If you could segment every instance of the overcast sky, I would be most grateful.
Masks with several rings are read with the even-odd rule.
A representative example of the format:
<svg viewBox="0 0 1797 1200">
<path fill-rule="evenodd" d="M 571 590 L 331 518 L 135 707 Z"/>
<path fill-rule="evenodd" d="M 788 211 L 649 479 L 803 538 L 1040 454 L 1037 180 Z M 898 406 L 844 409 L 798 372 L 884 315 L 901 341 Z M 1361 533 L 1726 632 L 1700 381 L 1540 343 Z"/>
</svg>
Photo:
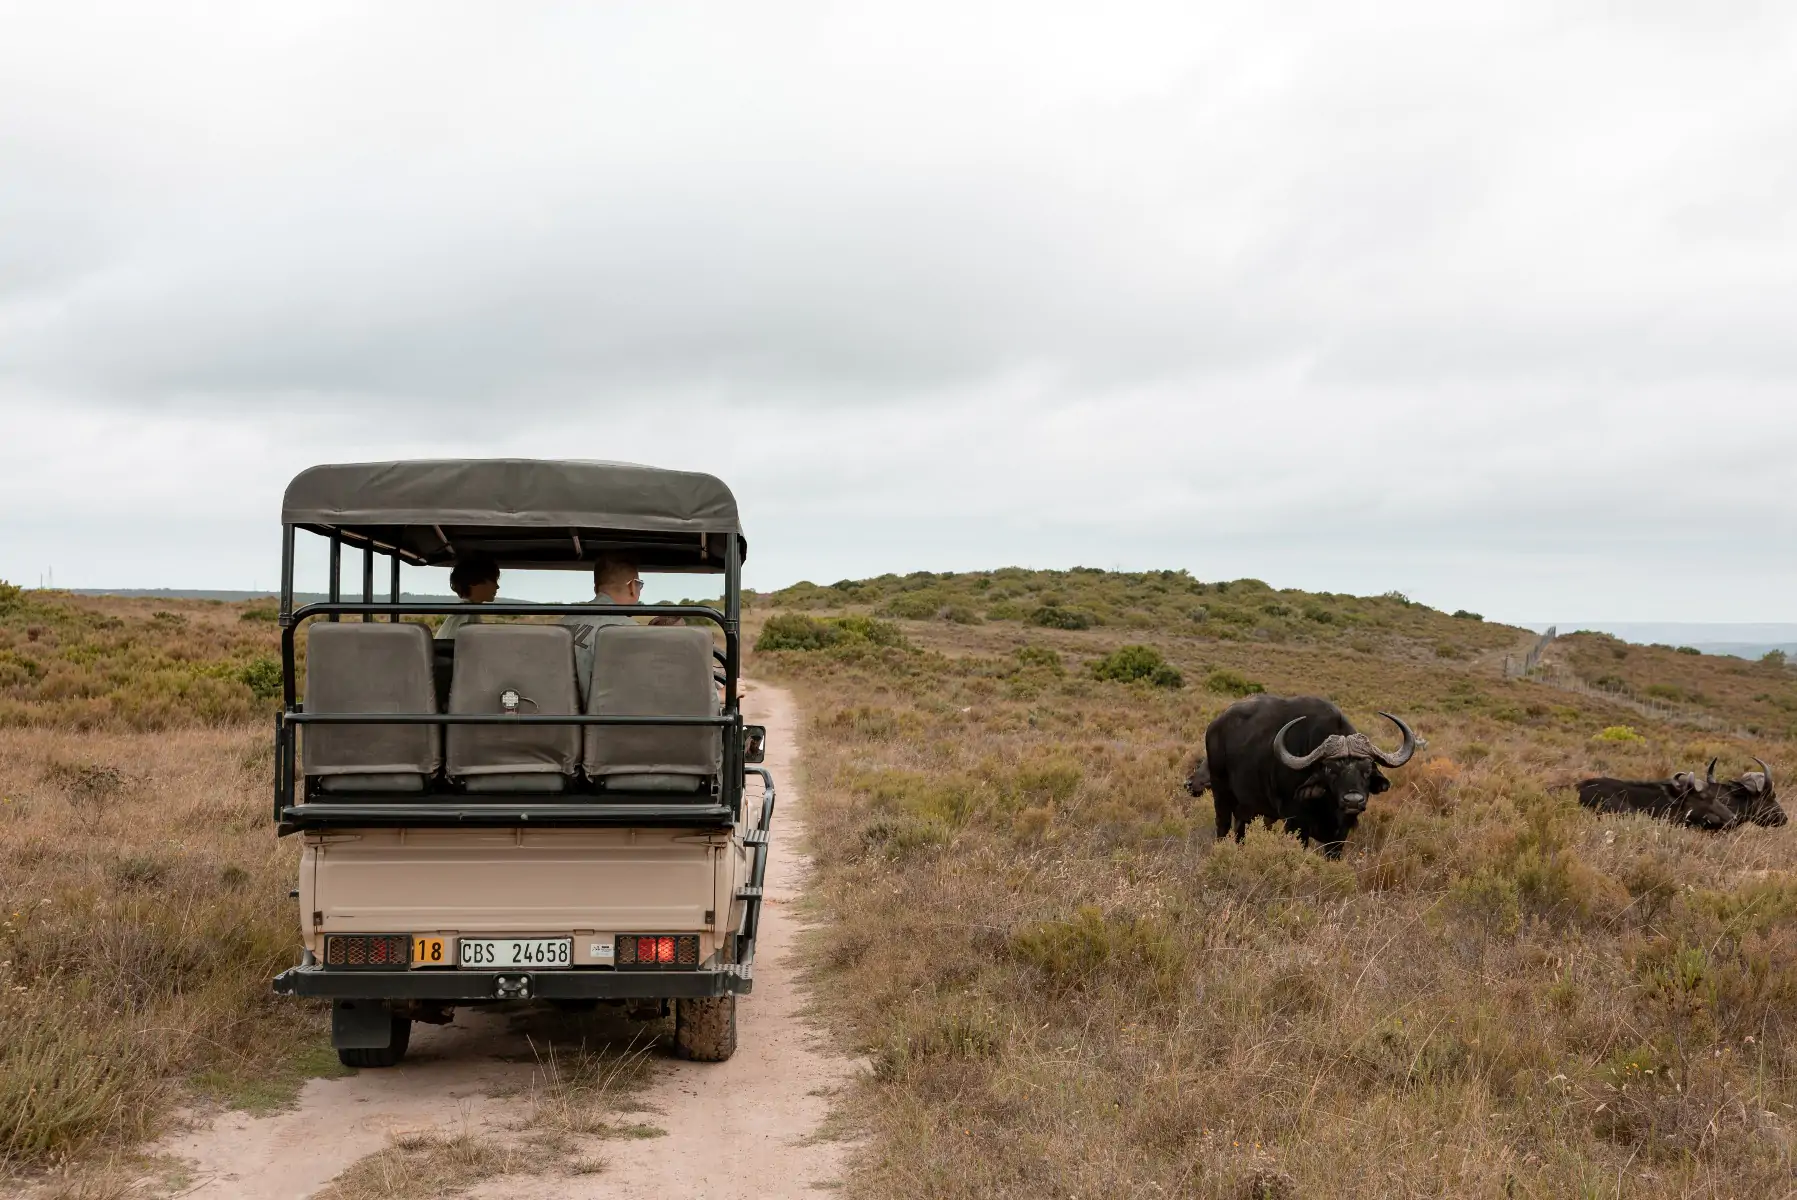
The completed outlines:
<svg viewBox="0 0 1797 1200">
<path fill-rule="evenodd" d="M 752 541 L 751 584 L 1005 565 L 1163 568 L 1334 591 L 1387 591 L 1516 620 L 1792 620 L 1797 499 L 1797 5 L 1776 2 L 1165 4 L 679 4 L 0 4 L 0 578 L 74 586 L 269 587 L 277 578 L 279 497 L 287 479 L 312 462 L 471 455 L 609 458 L 712 471 L 735 488 Z"/>
</svg>

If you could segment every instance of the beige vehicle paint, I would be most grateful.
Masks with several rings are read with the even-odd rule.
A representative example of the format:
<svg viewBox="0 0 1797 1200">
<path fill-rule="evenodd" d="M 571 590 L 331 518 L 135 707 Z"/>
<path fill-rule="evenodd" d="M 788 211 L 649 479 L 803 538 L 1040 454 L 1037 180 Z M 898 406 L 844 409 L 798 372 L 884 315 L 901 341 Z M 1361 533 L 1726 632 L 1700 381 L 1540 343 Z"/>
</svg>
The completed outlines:
<svg viewBox="0 0 1797 1200">
<path fill-rule="evenodd" d="M 322 957 L 322 934 L 382 933 L 575 937 L 575 965 L 599 965 L 588 935 L 621 933 L 701 933 L 701 960 L 708 958 L 743 921 L 742 901 L 734 897 L 751 870 L 748 848 L 725 831 L 709 833 L 672 829 L 372 828 L 305 834 L 300 868 L 302 929 L 307 949 Z"/>
</svg>

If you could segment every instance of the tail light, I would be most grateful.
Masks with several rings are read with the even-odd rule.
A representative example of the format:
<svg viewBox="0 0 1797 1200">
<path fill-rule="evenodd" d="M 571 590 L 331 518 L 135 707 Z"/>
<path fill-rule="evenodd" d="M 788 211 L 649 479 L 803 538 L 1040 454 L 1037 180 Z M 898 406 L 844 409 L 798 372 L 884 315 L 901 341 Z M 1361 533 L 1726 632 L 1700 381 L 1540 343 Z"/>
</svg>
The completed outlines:
<svg viewBox="0 0 1797 1200">
<path fill-rule="evenodd" d="M 329 967 L 356 968 L 383 968 L 406 969 L 410 967 L 411 939 L 409 934 L 390 934 L 386 935 L 326 935 L 324 963 Z"/>
<path fill-rule="evenodd" d="M 699 936 L 693 935 L 619 934 L 616 939 L 615 965 L 620 968 L 651 969 L 669 969 L 696 968 L 699 964 Z"/>
</svg>

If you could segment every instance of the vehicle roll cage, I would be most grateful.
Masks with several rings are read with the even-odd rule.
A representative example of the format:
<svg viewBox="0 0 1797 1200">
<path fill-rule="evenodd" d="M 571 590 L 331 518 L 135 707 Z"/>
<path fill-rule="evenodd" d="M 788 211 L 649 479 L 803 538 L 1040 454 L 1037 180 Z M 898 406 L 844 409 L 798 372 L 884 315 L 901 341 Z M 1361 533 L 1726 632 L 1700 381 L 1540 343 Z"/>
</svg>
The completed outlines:
<svg viewBox="0 0 1797 1200">
<path fill-rule="evenodd" d="M 725 538 L 724 611 L 705 605 L 644 605 L 490 602 L 480 605 L 481 616 L 668 616 L 707 621 L 722 630 L 725 649 L 712 651 L 722 669 L 723 707 L 718 716 L 600 716 L 588 714 L 418 713 L 306 713 L 298 696 L 296 636 L 304 621 L 360 616 L 363 621 L 467 613 L 466 604 L 438 601 L 401 601 L 400 563 L 418 559 L 400 549 L 362 538 L 362 599 L 358 602 L 341 598 L 343 531 L 331 530 L 329 599 L 294 608 L 295 524 L 284 524 L 279 620 L 281 631 L 282 708 L 276 717 L 274 816 L 281 834 L 309 828 L 369 824 L 442 825 L 490 824 L 703 826 L 731 824 L 741 817 L 745 772 L 756 770 L 745 762 L 744 724 L 740 706 L 741 551 L 737 537 Z M 633 797 L 627 802 L 585 803 L 578 799 L 554 800 L 538 795 L 508 799 L 499 794 L 320 798 L 297 795 L 299 731 L 309 725 L 516 725 L 716 727 L 723 731 L 721 792 L 712 804 Z M 390 558 L 388 599 L 374 600 L 375 556 L 378 549 Z"/>
</svg>

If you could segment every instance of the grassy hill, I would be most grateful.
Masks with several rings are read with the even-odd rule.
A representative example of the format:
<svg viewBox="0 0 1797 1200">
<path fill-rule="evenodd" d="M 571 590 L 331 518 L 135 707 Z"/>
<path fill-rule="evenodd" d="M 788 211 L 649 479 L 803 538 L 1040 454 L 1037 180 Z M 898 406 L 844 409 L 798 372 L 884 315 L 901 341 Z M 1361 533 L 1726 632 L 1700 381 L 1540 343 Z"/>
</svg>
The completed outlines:
<svg viewBox="0 0 1797 1200">
<path fill-rule="evenodd" d="M 1566 785 L 1588 771 L 1654 776 L 1719 755 L 1736 772 L 1750 753 L 1789 763 L 1791 674 L 1778 667 L 1569 637 L 1558 666 L 1590 681 L 1614 673 L 1636 692 L 1665 687 L 1749 737 L 1651 719 L 1624 702 L 1504 677 L 1534 634 L 1403 600 L 1278 591 L 1256 581 L 1200 582 L 1183 574 L 997 571 L 801 585 L 750 599 L 751 675 L 794 686 L 806 714 L 804 791 L 816 859 L 814 960 L 821 1016 L 875 1068 L 844 1100 L 844 1123 L 867 1139 L 849 1191 L 870 1196 L 1700 1196 L 1781 1195 L 1797 1143 L 1797 828 L 1711 836 L 1578 810 Z M 274 627 L 267 605 L 0 591 L 0 1166 L 103 1151 L 159 1129 L 177 1102 L 197 1094 L 252 1105 L 274 1103 L 309 1071 L 330 1069 L 321 1014 L 270 997 L 265 980 L 293 958 L 292 843 L 275 841 L 266 815 Z M 1257 828 L 1243 846 L 1213 843 L 1211 805 L 1179 787 L 1208 720 L 1253 689 L 1332 696 L 1382 741 L 1376 707 L 1410 718 L 1430 744 L 1376 802 L 1339 863 Z"/>
<path fill-rule="evenodd" d="M 1649 719 L 1625 703 L 1503 677 L 1504 654 L 1520 655 L 1534 635 L 1386 597 L 1322 596 L 1163 574 L 996 572 L 799 586 L 755 599 L 763 646 L 751 669 L 796 686 L 810 715 L 806 792 L 824 921 L 816 936 L 822 1011 L 875 1065 L 851 1106 L 869 1147 L 852 1191 L 877 1196 L 1661 1196 L 1763 1196 L 1787 1190 L 1797 1117 L 1797 833 L 1759 828 L 1714 838 L 1637 819 L 1600 819 L 1576 807 L 1569 783 L 1592 772 L 1653 776 L 1718 755 L 1738 772 L 1749 752 L 1787 762 L 1789 726 L 1769 720 L 1792 677 L 1764 666 L 1570 641 L 1573 663 L 1620 662 L 1638 687 L 1670 686 L 1758 735 L 1746 739 Z M 1403 713 L 1430 742 L 1375 803 L 1338 864 L 1261 829 L 1240 846 L 1213 842 L 1211 802 L 1186 796 L 1179 783 L 1211 717 L 1253 687 L 1330 696 L 1382 739 L 1374 707 Z"/>
</svg>

